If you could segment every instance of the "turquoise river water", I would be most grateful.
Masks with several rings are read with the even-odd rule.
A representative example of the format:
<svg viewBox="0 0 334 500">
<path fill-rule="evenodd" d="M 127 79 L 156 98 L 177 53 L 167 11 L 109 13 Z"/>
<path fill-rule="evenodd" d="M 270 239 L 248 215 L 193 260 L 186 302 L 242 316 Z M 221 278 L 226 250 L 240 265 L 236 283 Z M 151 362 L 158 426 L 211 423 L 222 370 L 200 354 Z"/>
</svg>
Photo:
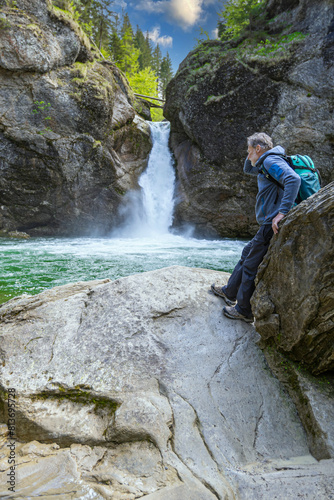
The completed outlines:
<svg viewBox="0 0 334 500">
<path fill-rule="evenodd" d="M 245 242 L 226 239 L 211 241 L 166 234 L 157 237 L 141 238 L 34 238 L 27 240 L 14 240 L 0 239 L 0 303 L 24 293 L 35 294 L 52 287 L 74 282 L 108 278 L 112 279 L 174 265 L 206 268 L 230 272 L 238 260 Z"/>
</svg>

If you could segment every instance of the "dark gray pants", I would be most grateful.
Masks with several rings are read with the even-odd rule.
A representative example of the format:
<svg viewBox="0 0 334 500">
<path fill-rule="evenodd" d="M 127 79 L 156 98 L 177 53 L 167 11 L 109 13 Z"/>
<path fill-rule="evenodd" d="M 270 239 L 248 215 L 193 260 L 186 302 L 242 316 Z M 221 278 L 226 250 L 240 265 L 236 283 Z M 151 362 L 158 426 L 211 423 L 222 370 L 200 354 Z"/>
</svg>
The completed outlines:
<svg viewBox="0 0 334 500">
<path fill-rule="evenodd" d="M 254 283 L 258 268 L 264 257 L 268 249 L 273 232 L 271 224 L 262 225 L 252 240 L 244 247 L 241 258 L 232 273 L 226 286 L 222 287 L 224 292 L 231 300 L 237 300 L 236 308 L 238 312 L 246 316 L 252 315 L 250 300 L 255 288 Z"/>
</svg>

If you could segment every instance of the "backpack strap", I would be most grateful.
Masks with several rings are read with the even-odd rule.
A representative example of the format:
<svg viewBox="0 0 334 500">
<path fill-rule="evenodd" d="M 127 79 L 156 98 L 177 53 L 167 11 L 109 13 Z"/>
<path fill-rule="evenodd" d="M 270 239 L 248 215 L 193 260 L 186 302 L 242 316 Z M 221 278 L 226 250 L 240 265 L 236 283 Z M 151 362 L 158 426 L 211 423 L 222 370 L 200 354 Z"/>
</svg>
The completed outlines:
<svg viewBox="0 0 334 500">
<path fill-rule="evenodd" d="M 265 157 L 259 164 L 259 172 L 263 174 L 266 178 L 278 186 L 279 188 L 284 189 L 284 186 L 275 179 L 267 170 L 264 165 L 264 163 Z M 274 153 L 269 153 L 266 157 L 266 158 L 270 155 L 280 156 L 281 157 L 290 165 L 290 164 L 288 161 L 286 156 L 282 154 Z"/>
<path fill-rule="evenodd" d="M 279 194 L 279 188 L 283 190 L 284 190 L 284 186 L 275 179 L 267 170 L 264 165 L 264 160 L 270 155 L 280 156 L 281 157 L 290 165 L 290 163 L 287 156 L 282 154 L 276 153 L 269 153 L 259 164 L 259 172 L 263 174 L 268 180 L 274 183 L 277 187 L 277 192 L 274 204 L 276 204 L 278 200 Z"/>
</svg>

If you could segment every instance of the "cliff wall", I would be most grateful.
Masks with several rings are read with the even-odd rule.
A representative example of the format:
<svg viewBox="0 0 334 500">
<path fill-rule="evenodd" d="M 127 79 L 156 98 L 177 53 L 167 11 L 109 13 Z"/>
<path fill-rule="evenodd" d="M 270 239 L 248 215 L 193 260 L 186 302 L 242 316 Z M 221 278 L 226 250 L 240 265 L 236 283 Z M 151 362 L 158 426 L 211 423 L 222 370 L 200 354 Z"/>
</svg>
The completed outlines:
<svg viewBox="0 0 334 500">
<path fill-rule="evenodd" d="M 194 224 L 199 234 L 226 236 L 252 236 L 257 228 L 254 215 L 254 200 L 256 193 L 256 179 L 243 174 L 242 170 L 247 148 L 246 137 L 257 131 L 263 131 L 272 136 L 275 144 L 281 144 L 289 154 L 301 153 L 310 155 L 321 171 L 324 185 L 334 179 L 333 159 L 334 145 L 333 107 L 334 101 L 333 85 L 334 77 L 334 4 L 328 0 L 313 2 L 309 0 L 297 0 L 291 3 L 268 1 L 265 18 L 258 21 L 257 31 L 232 42 L 207 41 L 191 52 L 181 64 L 176 75 L 167 88 L 167 98 L 164 114 L 171 123 L 171 146 L 176 158 L 178 177 L 175 225 Z"/>
<path fill-rule="evenodd" d="M 149 126 L 135 111 L 140 108 L 123 74 L 111 63 L 101 60 L 80 28 L 67 13 L 52 6 L 49 0 L 19 0 L 14 4 L 0 0 L 0 229 L 25 231 L 33 235 L 75 235 L 107 233 L 117 223 L 119 206 L 126 191 L 137 186 L 137 177 L 146 166 L 151 146 Z"/>
</svg>

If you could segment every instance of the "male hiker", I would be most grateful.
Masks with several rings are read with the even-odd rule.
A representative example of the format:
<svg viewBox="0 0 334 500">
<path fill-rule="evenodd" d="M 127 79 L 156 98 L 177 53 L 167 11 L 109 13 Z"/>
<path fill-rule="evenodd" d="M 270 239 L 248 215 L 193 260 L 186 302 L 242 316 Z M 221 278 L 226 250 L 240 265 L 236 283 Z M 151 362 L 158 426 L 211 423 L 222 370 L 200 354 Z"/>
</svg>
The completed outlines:
<svg viewBox="0 0 334 500">
<path fill-rule="evenodd" d="M 254 283 L 258 268 L 266 253 L 273 233 L 278 233 L 278 224 L 292 207 L 297 196 L 300 184 L 300 177 L 281 157 L 272 153 L 284 154 L 284 149 L 280 146 L 273 147 L 272 139 L 266 133 L 256 133 L 248 138 L 248 155 L 244 165 L 244 172 L 248 174 L 257 175 L 258 183 L 258 191 L 255 210 L 257 222 L 261 226 L 255 236 L 244 248 L 240 260 L 232 273 L 226 286 L 217 287 L 214 283 L 211 287 L 212 292 L 223 298 L 227 305 L 223 309 L 223 314 L 232 319 L 239 319 L 248 322 L 253 322 L 250 300 L 255 288 Z M 280 189 L 276 184 L 268 179 L 259 169 L 263 163 L 270 176 L 275 178 L 285 189 Z"/>
</svg>

